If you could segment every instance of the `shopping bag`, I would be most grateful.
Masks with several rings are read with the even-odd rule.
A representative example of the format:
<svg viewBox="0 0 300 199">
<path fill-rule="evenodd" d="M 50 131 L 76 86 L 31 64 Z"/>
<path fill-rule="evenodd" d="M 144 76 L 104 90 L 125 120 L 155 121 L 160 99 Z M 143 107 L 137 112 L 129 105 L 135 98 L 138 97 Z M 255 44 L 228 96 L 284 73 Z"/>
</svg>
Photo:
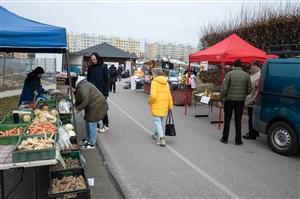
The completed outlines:
<svg viewBox="0 0 300 199">
<path fill-rule="evenodd" d="M 169 110 L 166 120 L 165 129 L 165 136 L 176 136 L 176 134 L 174 122 L 173 115 L 171 110 Z"/>
</svg>

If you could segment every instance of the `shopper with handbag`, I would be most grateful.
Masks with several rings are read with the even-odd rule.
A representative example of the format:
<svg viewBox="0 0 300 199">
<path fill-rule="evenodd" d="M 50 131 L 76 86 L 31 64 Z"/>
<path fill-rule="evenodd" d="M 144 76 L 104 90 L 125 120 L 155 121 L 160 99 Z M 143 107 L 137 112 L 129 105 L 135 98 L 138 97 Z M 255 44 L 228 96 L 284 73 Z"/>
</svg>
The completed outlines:
<svg viewBox="0 0 300 199">
<path fill-rule="evenodd" d="M 173 102 L 171 94 L 169 85 L 166 78 L 163 75 L 163 70 L 161 69 L 154 69 L 153 72 L 153 76 L 154 78 L 151 83 L 151 88 L 150 95 L 148 101 L 148 102 L 150 106 L 155 128 L 154 132 L 153 137 L 156 141 L 156 144 L 160 146 L 165 146 L 166 144 L 165 136 L 163 128 L 163 120 L 166 115 L 167 115 L 168 111 L 172 109 L 173 107 Z"/>
</svg>

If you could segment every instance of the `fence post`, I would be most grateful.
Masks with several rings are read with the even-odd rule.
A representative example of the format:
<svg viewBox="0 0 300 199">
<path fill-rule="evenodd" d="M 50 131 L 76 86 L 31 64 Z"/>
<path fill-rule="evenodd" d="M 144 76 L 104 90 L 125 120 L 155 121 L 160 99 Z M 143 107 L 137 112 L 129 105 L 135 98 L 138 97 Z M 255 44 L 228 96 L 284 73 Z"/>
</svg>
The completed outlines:
<svg viewBox="0 0 300 199">
<path fill-rule="evenodd" d="M 6 57 L 7 56 L 3 55 L 4 59 L 4 63 L 3 61 L 4 65 L 3 72 L 3 79 L 2 77 L 3 81 L 3 93 L 5 90 L 5 80 L 6 66 Z"/>
</svg>

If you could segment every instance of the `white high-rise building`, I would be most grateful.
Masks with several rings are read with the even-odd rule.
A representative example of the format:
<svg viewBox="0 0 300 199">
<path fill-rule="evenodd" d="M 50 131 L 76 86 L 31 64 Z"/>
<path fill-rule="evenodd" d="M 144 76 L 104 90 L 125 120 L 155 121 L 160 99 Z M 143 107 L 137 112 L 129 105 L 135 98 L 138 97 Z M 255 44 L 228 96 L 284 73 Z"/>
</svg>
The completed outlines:
<svg viewBox="0 0 300 199">
<path fill-rule="evenodd" d="M 136 40 L 137 39 L 130 38 L 126 40 L 116 37 L 108 37 L 103 35 L 85 34 L 87 33 L 77 34 L 76 34 L 72 32 L 67 34 L 68 47 L 70 52 L 76 52 L 93 46 L 99 44 L 106 42 L 107 43 L 123 50 L 130 53 L 134 53 L 135 55 L 139 57 L 141 52 L 140 47 L 140 41 Z"/>
<path fill-rule="evenodd" d="M 188 61 L 188 55 L 197 51 L 197 49 L 190 46 L 179 45 L 171 44 L 172 43 L 167 44 L 163 44 L 155 42 L 156 43 L 147 43 L 146 41 L 145 46 L 145 56 L 147 59 L 160 58 L 166 57 L 172 59 L 174 59 L 186 62 Z"/>
</svg>

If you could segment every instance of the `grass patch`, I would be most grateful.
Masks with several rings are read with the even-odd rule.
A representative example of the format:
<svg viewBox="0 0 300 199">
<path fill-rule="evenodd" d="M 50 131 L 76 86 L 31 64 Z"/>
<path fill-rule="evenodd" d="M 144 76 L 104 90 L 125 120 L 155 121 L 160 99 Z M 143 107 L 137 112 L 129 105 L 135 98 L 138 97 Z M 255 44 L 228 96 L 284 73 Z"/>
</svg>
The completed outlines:
<svg viewBox="0 0 300 199">
<path fill-rule="evenodd" d="M 2 98 L 0 98 L 0 118 L 3 118 L 3 116 L 12 110 L 17 109 L 18 109 L 18 105 L 20 96 L 19 95 L 17 96 Z"/>
</svg>

